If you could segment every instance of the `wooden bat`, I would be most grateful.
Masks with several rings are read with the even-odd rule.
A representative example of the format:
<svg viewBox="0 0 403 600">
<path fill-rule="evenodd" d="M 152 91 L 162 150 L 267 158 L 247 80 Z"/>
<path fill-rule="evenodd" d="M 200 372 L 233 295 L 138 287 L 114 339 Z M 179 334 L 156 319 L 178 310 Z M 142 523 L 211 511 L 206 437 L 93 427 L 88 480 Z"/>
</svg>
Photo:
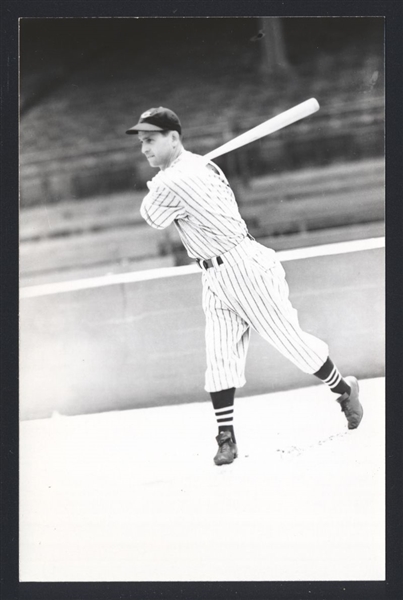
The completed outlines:
<svg viewBox="0 0 403 600">
<path fill-rule="evenodd" d="M 315 98 L 311 98 L 285 111 L 236 137 L 220 146 L 216 149 L 204 155 L 204 159 L 207 161 L 227 153 L 275 132 L 318 111 L 320 107 L 318 102 Z"/>
</svg>

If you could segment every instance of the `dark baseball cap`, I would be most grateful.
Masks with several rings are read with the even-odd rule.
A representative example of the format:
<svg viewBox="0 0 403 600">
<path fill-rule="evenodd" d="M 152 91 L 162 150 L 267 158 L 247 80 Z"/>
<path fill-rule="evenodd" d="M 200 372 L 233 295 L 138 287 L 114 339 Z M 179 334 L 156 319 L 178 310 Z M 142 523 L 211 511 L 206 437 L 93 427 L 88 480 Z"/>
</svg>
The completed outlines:
<svg viewBox="0 0 403 600">
<path fill-rule="evenodd" d="M 170 109 L 162 107 L 152 108 L 142 113 L 137 124 L 125 132 L 128 134 L 136 134 L 140 131 L 156 131 L 173 130 L 181 134 L 181 124 L 177 115 Z"/>
</svg>

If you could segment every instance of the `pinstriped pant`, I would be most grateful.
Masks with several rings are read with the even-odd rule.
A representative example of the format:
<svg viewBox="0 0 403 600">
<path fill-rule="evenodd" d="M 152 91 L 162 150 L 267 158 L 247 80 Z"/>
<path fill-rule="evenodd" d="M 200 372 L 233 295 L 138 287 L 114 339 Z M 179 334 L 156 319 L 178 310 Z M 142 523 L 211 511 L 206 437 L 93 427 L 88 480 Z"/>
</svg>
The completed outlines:
<svg viewBox="0 0 403 600">
<path fill-rule="evenodd" d="M 255 330 L 281 353 L 304 372 L 312 374 L 320 369 L 328 357 L 328 345 L 314 336 L 303 331 L 299 325 L 297 312 L 290 303 L 288 285 L 285 278 L 285 272 L 275 252 L 246 237 L 237 247 L 222 255 L 223 263 L 219 266 L 214 258 L 214 266 L 203 271 L 203 308 L 206 319 L 206 347 L 207 367 L 205 379 L 205 391 L 213 392 L 234 387 L 242 387 L 245 383 L 245 364 L 249 344 L 251 328 Z"/>
</svg>

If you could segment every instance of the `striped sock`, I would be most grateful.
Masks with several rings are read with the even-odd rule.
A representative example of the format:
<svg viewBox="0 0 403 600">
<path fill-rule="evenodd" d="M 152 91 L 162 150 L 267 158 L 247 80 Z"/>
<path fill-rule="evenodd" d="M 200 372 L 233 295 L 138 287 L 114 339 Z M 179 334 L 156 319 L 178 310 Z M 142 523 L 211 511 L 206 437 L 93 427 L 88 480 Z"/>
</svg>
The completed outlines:
<svg viewBox="0 0 403 600">
<path fill-rule="evenodd" d="M 215 409 L 215 414 L 218 426 L 219 426 L 220 430 L 224 430 L 224 428 L 233 427 L 233 422 L 234 406 L 229 406 L 219 409 Z"/>
<path fill-rule="evenodd" d="M 219 433 L 223 431 L 230 431 L 232 435 L 232 440 L 236 443 L 233 424 L 234 406 L 234 402 L 235 388 L 231 388 L 229 389 L 210 393 L 213 404 L 215 414 Z"/>
<path fill-rule="evenodd" d="M 323 381 L 331 390 L 331 391 L 340 395 L 344 393 L 350 394 L 351 389 L 347 382 L 343 378 L 337 367 L 336 367 L 329 357 L 324 364 L 314 375 Z"/>
</svg>

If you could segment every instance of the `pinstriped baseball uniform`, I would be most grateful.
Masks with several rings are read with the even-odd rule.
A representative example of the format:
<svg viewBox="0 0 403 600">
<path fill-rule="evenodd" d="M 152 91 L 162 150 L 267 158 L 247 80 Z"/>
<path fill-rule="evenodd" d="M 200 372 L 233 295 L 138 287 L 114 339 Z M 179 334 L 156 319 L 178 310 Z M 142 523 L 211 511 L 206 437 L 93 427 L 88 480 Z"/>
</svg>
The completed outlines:
<svg viewBox="0 0 403 600">
<path fill-rule="evenodd" d="M 247 227 L 241 216 L 233 193 L 222 171 L 213 162 L 207 166 L 201 156 L 184 150 L 168 168 L 159 172 L 148 184 L 149 192 L 141 205 L 141 215 L 153 227 L 163 229 L 172 223 L 176 226 L 189 256 L 197 260 L 203 269 L 203 308 L 206 319 L 206 344 L 207 366 L 205 381 L 205 388 L 208 393 L 245 385 L 245 363 L 252 328 L 303 371 L 312 374 L 320 369 L 328 357 L 328 344 L 301 330 L 299 325 L 297 313 L 289 301 L 289 293 L 284 270 L 274 250 L 265 247 L 248 236 Z M 212 268 L 206 268 L 202 263 L 211 258 Z"/>
<path fill-rule="evenodd" d="M 147 184 L 151 192 L 144 198 L 141 208 L 141 214 L 150 225 L 159 229 L 165 228 L 174 221 L 183 243 L 190 257 L 196 259 L 207 259 L 224 253 L 237 245 L 247 234 L 247 227 L 241 216 L 233 193 L 222 171 L 212 163 L 208 169 L 200 156 L 184 150 L 168 169 L 161 171 Z"/>
</svg>

